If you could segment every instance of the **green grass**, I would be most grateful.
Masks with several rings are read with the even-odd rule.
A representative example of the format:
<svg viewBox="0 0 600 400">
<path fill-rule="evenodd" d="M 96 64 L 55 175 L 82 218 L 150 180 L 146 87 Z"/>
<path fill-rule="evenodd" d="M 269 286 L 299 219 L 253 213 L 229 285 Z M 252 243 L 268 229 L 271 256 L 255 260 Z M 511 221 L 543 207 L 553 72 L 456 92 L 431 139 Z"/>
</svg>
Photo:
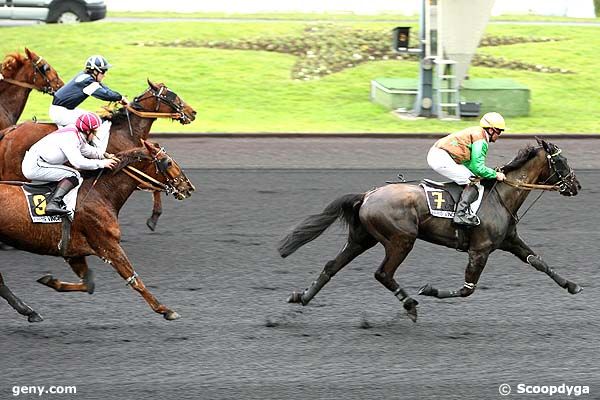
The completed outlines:
<svg viewBox="0 0 600 400">
<path fill-rule="evenodd" d="M 384 20 L 387 21 L 416 21 L 420 20 L 418 15 L 407 15 L 391 13 L 386 13 L 374 15 L 367 15 L 355 14 L 351 12 L 309 13 L 286 13 L 282 12 L 258 13 L 245 14 L 217 12 L 194 12 L 188 13 L 166 12 L 128 12 L 108 11 L 108 17 L 119 17 L 128 18 L 132 17 L 141 18 L 174 18 L 187 19 L 191 18 L 208 19 L 253 20 L 286 21 L 354 21 L 375 22 Z"/>
<path fill-rule="evenodd" d="M 210 19 L 255 20 L 288 21 L 295 21 L 299 20 L 308 21 L 361 21 L 366 22 L 389 21 L 411 21 L 418 22 L 420 16 L 399 14 L 390 12 L 371 15 L 356 14 L 352 12 L 306 13 L 290 13 L 278 12 L 245 14 L 217 12 L 192 12 L 188 13 L 168 12 L 152 12 L 108 11 L 108 17 L 137 18 L 174 18 L 187 19 L 191 18 Z M 492 21 L 538 22 L 540 21 L 551 22 L 598 22 L 598 18 L 577 18 L 553 16 L 525 15 L 511 15 L 507 14 L 498 16 L 491 17 Z"/>
<path fill-rule="evenodd" d="M 376 77 L 417 77 L 417 63 L 407 61 L 382 61 L 370 62 L 312 81 L 292 81 L 290 71 L 295 62 L 294 56 L 269 52 L 196 48 L 169 48 L 133 46 L 133 42 L 184 40 L 227 40 L 235 38 L 292 35 L 300 35 L 307 23 L 293 20 L 284 23 L 254 22 L 165 22 L 121 23 L 103 21 L 76 25 L 38 25 L 0 28 L 0 53 L 5 54 L 28 47 L 42 55 L 57 69 L 65 81 L 71 78 L 81 67 L 88 55 L 97 53 L 105 55 L 114 66 L 104 83 L 132 98 L 146 90 L 146 78 L 166 84 L 197 110 L 197 121 L 186 127 L 174 122 L 158 120 L 152 129 L 156 132 L 448 132 L 470 125 L 473 121 L 447 122 L 432 120 L 403 121 L 369 100 L 369 82 Z M 508 120 L 512 132 L 521 133 L 584 132 L 600 133 L 598 109 L 600 103 L 597 50 L 600 46 L 599 28 L 552 25 L 542 26 L 491 24 L 485 32 L 493 35 L 563 37 L 566 41 L 481 48 L 480 52 L 500 57 L 570 69 L 577 73 L 572 75 L 548 74 L 477 67 L 470 68 L 470 76 L 485 78 L 511 78 L 530 87 L 532 94 L 531 117 Z M 22 118 L 46 119 L 50 97 L 33 92 Z M 335 22 L 341 25 L 377 30 L 394 28 L 391 24 L 362 20 L 354 22 Z M 83 104 L 84 108 L 98 109 L 102 102 L 90 99 Z"/>
</svg>

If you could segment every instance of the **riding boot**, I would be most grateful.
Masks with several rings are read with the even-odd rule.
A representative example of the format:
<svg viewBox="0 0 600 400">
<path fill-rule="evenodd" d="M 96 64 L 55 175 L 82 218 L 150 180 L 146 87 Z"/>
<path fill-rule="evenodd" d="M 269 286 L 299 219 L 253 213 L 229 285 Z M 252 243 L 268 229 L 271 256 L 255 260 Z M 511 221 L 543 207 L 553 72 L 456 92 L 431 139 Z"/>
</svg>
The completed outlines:
<svg viewBox="0 0 600 400">
<path fill-rule="evenodd" d="M 57 186 L 54 192 L 47 198 L 47 202 L 45 211 L 46 215 L 64 215 L 69 213 L 69 212 L 64 205 L 63 200 L 64 196 L 71 190 L 76 186 L 72 178 L 65 178 L 58 182 Z"/>
<path fill-rule="evenodd" d="M 479 194 L 477 187 L 471 185 L 466 185 L 462 191 L 461 195 L 453 221 L 456 224 L 461 225 L 472 226 L 476 226 L 480 223 L 479 219 L 476 215 L 471 213 L 470 206 L 478 198 Z"/>
</svg>

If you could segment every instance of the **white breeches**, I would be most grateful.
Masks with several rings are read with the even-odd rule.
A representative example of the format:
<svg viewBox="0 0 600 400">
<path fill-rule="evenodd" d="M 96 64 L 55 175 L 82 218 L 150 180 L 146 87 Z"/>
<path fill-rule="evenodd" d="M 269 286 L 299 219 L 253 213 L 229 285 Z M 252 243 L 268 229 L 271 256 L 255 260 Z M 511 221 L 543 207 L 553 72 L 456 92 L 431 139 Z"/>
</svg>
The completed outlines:
<svg viewBox="0 0 600 400">
<path fill-rule="evenodd" d="M 476 176 L 465 166 L 461 164 L 457 164 L 445 150 L 432 146 L 429 151 L 427 157 L 427 162 L 432 169 L 438 173 L 450 179 L 460 185 L 465 185 L 471 183 L 470 179 Z M 484 187 L 478 183 L 475 186 L 477 187 L 479 195 L 477 200 L 472 203 L 471 207 L 473 210 L 477 210 L 480 204 L 484 190 Z"/>
<path fill-rule="evenodd" d="M 78 108 L 71 110 L 61 106 L 51 105 L 49 109 L 49 115 L 52 120 L 59 128 L 70 124 L 74 124 L 79 116 L 87 112 L 88 111 Z M 107 147 L 110 133 L 111 121 L 103 121 L 101 125 L 97 130 L 96 135 L 92 141 L 94 146 L 101 150 L 104 153 Z"/>
<path fill-rule="evenodd" d="M 55 165 L 44 162 L 38 155 L 28 151 L 26 153 L 22 163 L 22 172 L 25 177 L 33 181 L 39 181 L 50 182 L 59 181 L 65 178 L 74 177 L 78 178 L 80 185 L 82 181 L 80 173 L 76 170 L 65 165 Z"/>
</svg>

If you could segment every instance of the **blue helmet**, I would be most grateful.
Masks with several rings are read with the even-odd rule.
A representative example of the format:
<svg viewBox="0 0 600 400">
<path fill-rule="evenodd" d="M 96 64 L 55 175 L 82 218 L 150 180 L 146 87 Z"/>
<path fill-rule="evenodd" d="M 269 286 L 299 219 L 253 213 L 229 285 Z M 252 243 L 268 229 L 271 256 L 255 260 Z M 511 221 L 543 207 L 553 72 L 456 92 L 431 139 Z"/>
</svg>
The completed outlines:
<svg viewBox="0 0 600 400">
<path fill-rule="evenodd" d="M 85 64 L 85 70 L 93 70 L 104 73 L 112 66 L 103 56 L 99 55 L 93 55 L 88 58 Z"/>
</svg>

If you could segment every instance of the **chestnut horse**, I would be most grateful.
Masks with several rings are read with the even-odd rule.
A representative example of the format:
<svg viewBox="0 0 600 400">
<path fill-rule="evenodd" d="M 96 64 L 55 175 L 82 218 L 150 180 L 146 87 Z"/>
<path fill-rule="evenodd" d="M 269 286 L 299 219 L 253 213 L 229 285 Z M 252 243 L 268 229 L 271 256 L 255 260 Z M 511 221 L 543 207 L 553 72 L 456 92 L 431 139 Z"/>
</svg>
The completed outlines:
<svg viewBox="0 0 600 400">
<path fill-rule="evenodd" d="M 521 150 L 513 160 L 502 168 L 508 179 L 502 183 L 483 181 L 486 191 L 478 213 L 481 225 L 466 231 L 453 225 L 451 219 L 431 217 L 424 191 L 418 184 L 406 183 L 387 185 L 365 193 L 344 195 L 330 203 L 322 213 L 308 217 L 281 240 L 278 250 L 282 257 L 287 257 L 303 245 L 315 239 L 339 218 L 349 225 L 349 234 L 346 245 L 335 258 L 327 263 L 318 278 L 303 292 L 293 292 L 288 301 L 306 305 L 336 273 L 358 256 L 379 242 L 385 247 L 385 257 L 374 277 L 398 298 L 413 321 L 417 319 L 417 301 L 410 297 L 394 278 L 396 270 L 412 249 L 414 242 L 418 239 L 468 252 L 468 263 L 465 273 L 465 285 L 458 291 L 438 290 L 427 284 L 418 293 L 439 298 L 466 297 L 473 293 L 491 252 L 499 249 L 510 252 L 526 263 L 547 274 L 560 286 L 572 294 L 580 293 L 581 287 L 575 283 L 563 278 L 544 262 L 517 234 L 517 212 L 532 189 L 558 190 L 561 195 L 575 196 L 581 186 L 558 146 L 538 139 L 539 147 L 530 146 Z"/>
<path fill-rule="evenodd" d="M 135 98 L 129 107 L 120 109 L 112 115 L 112 123 L 107 152 L 114 153 L 135 147 L 140 146 L 140 139 L 144 140 L 148 138 L 151 127 L 156 118 L 171 118 L 178 121 L 182 124 L 188 124 L 195 119 L 196 111 L 189 106 L 172 91 L 162 83 L 156 84 L 148 80 L 149 87 L 139 96 Z M 21 163 L 25 153 L 30 147 L 44 136 L 56 130 L 56 125 L 47 123 L 36 123 L 31 121 L 23 123 L 0 132 L 0 180 L 25 180 L 21 170 Z M 160 192 L 153 192 L 154 203 L 152 216 L 148 219 L 147 224 L 154 231 L 158 219 L 162 211 Z"/>
<path fill-rule="evenodd" d="M 24 109 L 30 93 L 33 88 L 43 93 L 51 94 L 65 84 L 59 77 L 57 73 L 47 61 L 30 50 L 25 48 L 25 55 L 15 53 L 7 55 L 3 61 L 0 71 L 3 77 L 0 81 L 0 129 L 6 128 L 16 123 L 20 117 Z"/>
<path fill-rule="evenodd" d="M 92 294 L 94 287 L 93 277 L 87 265 L 86 257 L 94 254 L 112 266 L 127 283 L 140 293 L 154 311 L 163 315 L 168 321 L 180 318 L 179 314 L 162 304 L 151 294 L 137 274 L 119 243 L 121 238 L 118 216 L 119 211 L 141 181 L 132 177 L 125 168 L 131 164 L 158 182 L 164 184 L 165 190 L 177 193 L 179 198 L 190 197 L 193 189 L 177 163 L 161 148 L 142 140 L 144 146 L 128 150 L 117 154 L 120 161 L 112 174 L 102 174 L 98 179 L 86 178 L 78 191 L 76 210 L 71 229 L 71 237 L 65 253 L 60 252 L 58 244 L 61 239 L 61 224 L 35 224 L 31 222 L 27 203 L 21 187 L 0 183 L 0 240 L 18 249 L 43 255 L 62 256 L 81 279 L 80 283 L 62 282 L 50 276 L 43 277 L 40 282 L 59 291 L 86 291 Z M 37 322 L 42 320 L 41 316 L 15 296 L 5 284 L 0 273 L 0 294 L 19 313 L 28 317 L 29 322 Z"/>
</svg>

